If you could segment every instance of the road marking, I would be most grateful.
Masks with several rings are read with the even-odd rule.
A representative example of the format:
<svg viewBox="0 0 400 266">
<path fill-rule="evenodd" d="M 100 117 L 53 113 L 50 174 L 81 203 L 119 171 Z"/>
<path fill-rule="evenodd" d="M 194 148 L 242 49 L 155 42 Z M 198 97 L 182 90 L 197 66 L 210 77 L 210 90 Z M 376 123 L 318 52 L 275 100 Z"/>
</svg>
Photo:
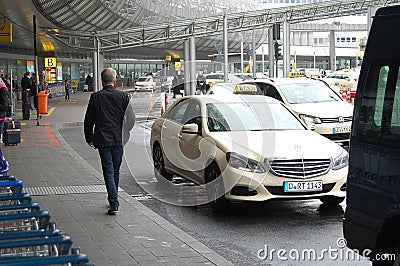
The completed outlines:
<svg viewBox="0 0 400 266">
<path fill-rule="evenodd" d="M 151 194 L 140 194 L 138 195 L 131 195 L 131 197 L 132 197 L 139 201 L 148 200 L 154 199 L 153 198 Z"/>
<path fill-rule="evenodd" d="M 53 113 L 56 108 L 57 107 L 51 107 L 47 113 L 48 114 L 44 114 L 41 116 L 49 116 Z"/>
<path fill-rule="evenodd" d="M 57 103 L 62 104 L 74 104 L 78 102 L 78 100 L 71 100 L 67 101 L 63 100 L 65 101 L 60 101 Z"/>
<path fill-rule="evenodd" d="M 54 135 L 50 126 L 50 122 L 48 121 L 46 121 L 44 122 L 45 126 L 45 131 L 49 141 L 51 142 L 51 146 L 58 146 L 60 145 L 58 141 Z M 55 108 L 54 106 L 53 108 Z"/>
</svg>

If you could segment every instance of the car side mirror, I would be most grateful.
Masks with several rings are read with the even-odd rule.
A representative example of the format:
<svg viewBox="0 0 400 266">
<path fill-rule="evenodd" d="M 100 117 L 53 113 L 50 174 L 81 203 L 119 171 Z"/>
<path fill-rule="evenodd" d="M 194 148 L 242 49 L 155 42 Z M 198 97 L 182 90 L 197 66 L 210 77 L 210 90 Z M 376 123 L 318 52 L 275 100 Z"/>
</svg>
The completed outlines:
<svg viewBox="0 0 400 266">
<path fill-rule="evenodd" d="M 194 123 L 189 123 L 191 124 L 187 124 L 183 125 L 181 132 L 187 134 L 200 134 L 199 130 L 198 125 Z"/>
</svg>

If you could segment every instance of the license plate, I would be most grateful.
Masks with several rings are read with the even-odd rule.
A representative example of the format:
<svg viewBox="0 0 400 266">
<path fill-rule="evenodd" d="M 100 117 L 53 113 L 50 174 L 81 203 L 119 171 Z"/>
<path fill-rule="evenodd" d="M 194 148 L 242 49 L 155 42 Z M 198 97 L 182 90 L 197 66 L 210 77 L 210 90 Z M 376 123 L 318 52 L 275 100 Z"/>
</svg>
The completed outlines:
<svg viewBox="0 0 400 266">
<path fill-rule="evenodd" d="M 322 181 L 292 181 L 290 182 L 284 182 L 284 192 L 301 192 L 318 191 L 322 191 Z"/>
<path fill-rule="evenodd" d="M 350 133 L 351 129 L 351 127 L 342 127 L 338 128 L 333 128 L 332 130 L 333 134 L 344 133 Z"/>
</svg>

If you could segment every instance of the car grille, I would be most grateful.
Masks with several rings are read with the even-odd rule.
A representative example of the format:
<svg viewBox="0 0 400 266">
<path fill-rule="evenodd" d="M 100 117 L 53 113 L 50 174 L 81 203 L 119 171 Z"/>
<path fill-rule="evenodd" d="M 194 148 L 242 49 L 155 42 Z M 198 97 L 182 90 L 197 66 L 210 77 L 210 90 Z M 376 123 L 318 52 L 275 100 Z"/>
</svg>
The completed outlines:
<svg viewBox="0 0 400 266">
<path fill-rule="evenodd" d="M 302 179 L 311 178 L 326 174 L 330 170 L 331 160 L 329 159 L 297 159 L 295 160 L 272 160 L 267 162 L 272 173 L 277 176 L 288 178 L 300 178 Z"/>
<path fill-rule="evenodd" d="M 323 136 L 333 141 L 338 142 L 349 141 L 350 137 L 350 133 L 341 133 L 337 134 L 323 134 Z"/>
<path fill-rule="evenodd" d="M 335 185 L 335 183 L 332 183 L 328 184 L 323 184 L 322 189 L 322 191 L 318 191 L 300 192 L 284 192 L 284 190 L 283 186 L 265 186 L 265 187 L 271 194 L 276 195 L 298 195 L 296 196 L 305 195 L 310 195 L 315 194 L 326 193 L 332 190 Z"/>
<path fill-rule="evenodd" d="M 338 121 L 340 120 L 339 117 L 331 118 L 320 118 L 321 122 L 324 123 L 337 123 L 342 122 L 340 123 L 347 122 L 351 122 L 352 120 L 352 116 L 348 116 L 350 117 L 342 117 L 343 119 L 342 121 Z"/>
</svg>

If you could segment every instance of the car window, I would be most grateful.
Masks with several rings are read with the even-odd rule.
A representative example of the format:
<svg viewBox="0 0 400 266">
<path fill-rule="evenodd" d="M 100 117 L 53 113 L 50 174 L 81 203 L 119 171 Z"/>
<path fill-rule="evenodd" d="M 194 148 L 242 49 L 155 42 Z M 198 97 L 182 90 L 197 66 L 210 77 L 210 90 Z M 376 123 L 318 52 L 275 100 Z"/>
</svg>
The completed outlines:
<svg viewBox="0 0 400 266">
<path fill-rule="evenodd" d="M 167 115 L 167 118 L 177 122 L 183 125 L 185 113 L 190 103 L 191 102 L 187 100 L 183 100 L 176 105 L 174 107 Z"/>
<path fill-rule="evenodd" d="M 385 142 L 389 145 L 400 146 L 397 139 L 400 139 L 400 69 L 398 65 L 378 65 L 370 70 L 372 74 L 368 83 L 370 86 L 365 88 L 364 95 L 362 99 L 359 114 L 359 118 L 357 121 L 357 126 L 354 134 L 360 137 L 364 137 L 374 144 L 377 140 Z M 395 82 L 394 91 L 387 89 L 390 82 Z"/>
<path fill-rule="evenodd" d="M 305 129 L 303 125 L 297 120 L 298 119 L 280 103 L 254 102 L 237 102 L 233 103 L 211 103 L 207 104 L 207 124 L 208 128 L 211 132 L 226 131 L 258 131 L 281 130 L 296 130 Z"/>
<path fill-rule="evenodd" d="M 303 83 L 283 84 L 279 86 L 281 91 L 282 91 L 283 95 L 290 104 L 311 103 L 327 102 L 342 101 L 342 99 L 328 86 L 322 82 L 311 82 L 307 83 Z"/>
<path fill-rule="evenodd" d="M 257 85 L 261 90 L 265 96 L 268 96 L 276 99 L 282 102 L 283 102 L 283 100 L 278 91 L 275 87 L 269 84 L 261 83 L 256 83 Z"/>
<path fill-rule="evenodd" d="M 184 124 L 189 124 L 193 123 L 198 125 L 198 128 L 200 132 L 202 128 L 201 117 L 201 109 L 200 104 L 196 101 L 192 101 L 192 102 L 186 112 L 184 120 Z"/>
</svg>

